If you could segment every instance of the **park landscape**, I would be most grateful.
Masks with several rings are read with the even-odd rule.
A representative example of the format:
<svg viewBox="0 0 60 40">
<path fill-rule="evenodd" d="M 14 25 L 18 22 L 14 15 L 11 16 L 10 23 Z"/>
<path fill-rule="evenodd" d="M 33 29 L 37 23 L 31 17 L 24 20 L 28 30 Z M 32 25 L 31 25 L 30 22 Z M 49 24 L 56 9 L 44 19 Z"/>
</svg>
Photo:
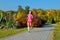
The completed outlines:
<svg viewBox="0 0 60 40">
<path fill-rule="evenodd" d="M 60 38 L 60 9 L 48 9 L 44 10 L 40 8 L 38 9 L 34 8 L 30 10 L 30 7 L 28 6 L 25 7 L 25 9 L 21 8 L 23 7 L 19 5 L 17 11 L 11 10 L 6 11 L 0 10 L 0 38 L 2 38 L 13 35 L 24 32 L 28 31 L 27 30 L 27 23 L 26 25 L 27 21 L 27 13 L 28 15 L 29 11 L 32 11 L 32 13 L 34 17 L 32 25 L 33 28 L 42 28 L 43 25 L 46 25 L 55 24 L 55 25 L 52 30 L 53 32 L 52 36 L 53 34 L 53 38 L 51 39 L 56 40 L 60 40 L 59 36 Z M 31 30 L 33 30 L 32 28 Z"/>
</svg>

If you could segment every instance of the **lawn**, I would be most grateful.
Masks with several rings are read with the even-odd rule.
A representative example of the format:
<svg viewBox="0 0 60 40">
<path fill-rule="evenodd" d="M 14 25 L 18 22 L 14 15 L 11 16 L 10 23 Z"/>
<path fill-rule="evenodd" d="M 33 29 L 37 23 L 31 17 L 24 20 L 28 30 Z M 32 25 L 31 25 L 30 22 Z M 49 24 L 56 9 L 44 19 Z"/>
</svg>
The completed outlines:
<svg viewBox="0 0 60 40">
<path fill-rule="evenodd" d="M 17 29 L 10 28 L 8 29 L 0 29 L 0 38 L 12 35 L 19 33 L 26 31 L 27 31 L 27 28 L 23 28 Z"/>
<path fill-rule="evenodd" d="M 56 29 L 54 31 L 54 38 L 52 39 L 56 40 L 60 40 L 60 25 L 58 23 L 55 27 Z"/>
</svg>

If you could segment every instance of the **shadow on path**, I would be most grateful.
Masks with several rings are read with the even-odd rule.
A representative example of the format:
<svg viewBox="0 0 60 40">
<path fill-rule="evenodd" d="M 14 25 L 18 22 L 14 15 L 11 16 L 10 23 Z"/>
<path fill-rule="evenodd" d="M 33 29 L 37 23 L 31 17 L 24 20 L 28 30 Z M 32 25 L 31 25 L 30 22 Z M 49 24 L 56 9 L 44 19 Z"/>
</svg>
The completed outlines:
<svg viewBox="0 0 60 40">
<path fill-rule="evenodd" d="M 45 24 L 41 27 L 44 28 L 53 27 L 57 24 Z"/>
</svg>

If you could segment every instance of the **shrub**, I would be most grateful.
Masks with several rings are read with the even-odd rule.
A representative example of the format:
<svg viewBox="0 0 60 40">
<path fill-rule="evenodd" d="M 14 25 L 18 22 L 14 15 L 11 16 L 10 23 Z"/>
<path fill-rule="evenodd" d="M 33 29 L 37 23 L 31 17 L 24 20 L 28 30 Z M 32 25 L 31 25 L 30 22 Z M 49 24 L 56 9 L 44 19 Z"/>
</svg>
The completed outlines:
<svg viewBox="0 0 60 40">
<path fill-rule="evenodd" d="M 35 14 L 33 19 L 32 26 L 35 27 L 39 27 L 47 21 L 43 18 L 39 17 L 36 15 Z M 19 19 L 20 20 L 16 20 L 17 22 L 20 26 L 21 27 L 27 27 L 27 14 L 23 14 Z M 18 26 L 18 25 L 17 24 L 17 26 Z"/>
</svg>

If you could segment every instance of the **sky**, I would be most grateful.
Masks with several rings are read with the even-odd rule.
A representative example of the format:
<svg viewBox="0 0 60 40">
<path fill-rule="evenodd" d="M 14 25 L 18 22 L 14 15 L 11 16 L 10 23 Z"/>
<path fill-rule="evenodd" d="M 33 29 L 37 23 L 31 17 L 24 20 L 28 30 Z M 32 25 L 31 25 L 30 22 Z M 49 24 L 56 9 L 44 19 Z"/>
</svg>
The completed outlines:
<svg viewBox="0 0 60 40">
<path fill-rule="evenodd" d="M 0 10 L 17 10 L 18 9 L 18 5 L 20 5 L 24 8 L 26 6 L 30 6 L 30 9 L 34 8 L 39 9 L 37 8 L 46 9 L 60 9 L 60 0 L 0 0 Z"/>
</svg>

